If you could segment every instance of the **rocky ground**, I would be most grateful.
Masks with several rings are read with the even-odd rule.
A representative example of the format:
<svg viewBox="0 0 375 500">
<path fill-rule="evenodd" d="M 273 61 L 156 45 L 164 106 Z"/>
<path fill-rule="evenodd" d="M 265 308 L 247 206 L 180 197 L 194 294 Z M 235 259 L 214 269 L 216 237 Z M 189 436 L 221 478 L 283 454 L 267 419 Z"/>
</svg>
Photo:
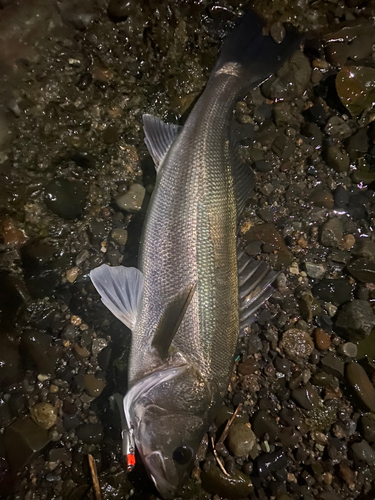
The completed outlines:
<svg viewBox="0 0 375 500">
<path fill-rule="evenodd" d="M 172 122 L 182 121 L 204 86 L 221 42 L 244 7 L 236 1 L 164 2 L 45 0 L 0 0 L 0 417 L 0 497 L 10 499 L 94 499 L 87 457 L 90 453 L 96 461 L 103 499 L 158 498 L 139 467 L 127 477 L 120 460 L 119 417 L 111 407 L 110 394 L 125 390 L 129 332 L 102 306 L 87 274 L 101 263 L 135 265 L 144 212 L 155 181 L 154 168 L 143 142 L 141 115 L 146 111 Z M 249 256 L 265 260 L 280 271 L 274 296 L 241 338 L 226 403 L 209 431 L 191 479 L 180 497 L 184 499 L 248 499 L 307 500 L 371 499 L 375 497 L 375 318 L 372 307 L 375 297 L 375 117 L 374 2 L 364 0 L 330 1 L 276 1 L 253 5 L 264 16 L 276 41 L 284 36 L 281 22 L 288 21 L 307 33 L 304 47 L 268 81 L 237 104 L 233 121 L 243 157 L 255 169 L 258 183 L 241 219 L 239 234 Z M 238 409 L 226 439 L 220 439 L 225 424 Z M 215 459 L 210 440 L 218 441 Z"/>
</svg>

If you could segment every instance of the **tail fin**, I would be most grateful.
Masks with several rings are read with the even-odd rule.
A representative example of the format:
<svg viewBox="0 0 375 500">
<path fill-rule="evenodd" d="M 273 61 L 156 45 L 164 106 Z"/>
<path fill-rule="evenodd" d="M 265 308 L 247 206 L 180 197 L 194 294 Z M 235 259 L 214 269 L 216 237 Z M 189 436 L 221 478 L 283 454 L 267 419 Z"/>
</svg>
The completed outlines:
<svg viewBox="0 0 375 500">
<path fill-rule="evenodd" d="M 217 74 L 224 73 L 233 74 L 246 79 L 248 87 L 255 87 L 259 85 L 264 81 L 288 59 L 298 47 L 300 40 L 300 36 L 295 28 L 286 30 L 285 37 L 281 43 L 277 43 L 269 36 L 262 35 L 262 23 L 259 17 L 251 11 L 247 11 L 226 39 L 217 62 L 210 76 L 214 78 Z"/>
</svg>

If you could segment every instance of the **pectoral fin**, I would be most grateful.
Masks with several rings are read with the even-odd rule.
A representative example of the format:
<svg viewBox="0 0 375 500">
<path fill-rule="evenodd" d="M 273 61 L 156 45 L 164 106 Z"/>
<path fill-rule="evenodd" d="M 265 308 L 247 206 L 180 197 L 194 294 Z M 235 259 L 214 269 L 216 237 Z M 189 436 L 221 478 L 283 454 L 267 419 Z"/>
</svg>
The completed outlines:
<svg viewBox="0 0 375 500">
<path fill-rule="evenodd" d="M 169 349 L 181 323 L 194 294 L 196 287 L 196 282 L 178 294 L 171 300 L 165 309 L 158 323 L 151 345 L 158 353 L 161 359 L 165 359 Z"/>
<path fill-rule="evenodd" d="M 143 289 L 143 273 L 136 268 L 123 266 L 111 267 L 105 264 L 89 272 L 91 280 L 101 297 L 102 301 L 113 314 L 129 328 L 133 330 L 135 326 L 140 305 Z"/>
<path fill-rule="evenodd" d="M 161 119 L 149 114 L 143 114 L 143 126 L 145 134 L 145 142 L 148 150 L 154 161 L 156 170 L 158 171 L 158 169 L 174 140 L 180 131 L 181 127 L 177 125 L 164 123 Z"/>
</svg>

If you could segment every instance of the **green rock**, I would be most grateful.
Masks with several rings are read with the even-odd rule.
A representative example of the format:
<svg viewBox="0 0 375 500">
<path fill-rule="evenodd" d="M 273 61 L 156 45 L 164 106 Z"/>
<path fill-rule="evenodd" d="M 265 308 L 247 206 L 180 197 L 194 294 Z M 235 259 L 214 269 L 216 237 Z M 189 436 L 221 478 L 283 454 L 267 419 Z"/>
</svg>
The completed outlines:
<svg viewBox="0 0 375 500">
<path fill-rule="evenodd" d="M 43 429 L 33 422 L 31 418 L 23 418 L 25 419 L 17 420 L 5 429 L 4 440 L 7 458 L 14 472 L 16 472 L 20 470 L 48 444 L 50 440 L 47 431 Z"/>
<path fill-rule="evenodd" d="M 106 385 L 106 384 L 105 380 L 96 378 L 94 374 L 86 374 L 83 379 L 84 387 L 87 394 L 91 397 L 95 398 L 99 396 L 102 392 Z"/>
<path fill-rule="evenodd" d="M 208 470 L 202 470 L 201 477 L 203 488 L 213 494 L 216 494 L 226 498 L 236 500 L 247 497 L 253 489 L 250 477 L 237 470 L 232 476 L 226 476 L 216 465 L 212 465 Z"/>
<path fill-rule="evenodd" d="M 250 453 L 254 446 L 256 442 L 256 437 L 254 433 L 251 429 L 249 424 L 237 423 L 231 426 L 227 439 L 228 447 L 234 456 L 241 457 L 246 457 Z"/>
</svg>

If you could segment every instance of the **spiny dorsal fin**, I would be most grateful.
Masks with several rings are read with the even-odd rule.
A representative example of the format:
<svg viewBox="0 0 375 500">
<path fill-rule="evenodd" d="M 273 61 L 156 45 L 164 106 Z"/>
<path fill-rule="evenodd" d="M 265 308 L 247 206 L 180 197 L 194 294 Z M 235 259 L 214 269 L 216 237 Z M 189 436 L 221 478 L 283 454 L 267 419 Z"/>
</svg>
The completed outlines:
<svg viewBox="0 0 375 500">
<path fill-rule="evenodd" d="M 167 124 L 155 116 L 148 114 L 143 114 L 143 126 L 145 134 L 145 142 L 149 152 L 155 163 L 155 167 L 157 171 L 162 161 L 181 128 L 180 126 L 173 124 Z"/>
<path fill-rule="evenodd" d="M 143 289 L 143 273 L 136 268 L 123 266 L 111 267 L 105 264 L 90 272 L 90 278 L 96 289 L 100 295 L 102 301 L 112 313 L 130 329 L 134 330 L 140 305 Z"/>
<path fill-rule="evenodd" d="M 196 283 L 194 283 L 178 294 L 171 300 L 165 309 L 158 323 L 151 345 L 158 353 L 162 360 L 166 358 L 169 349 L 181 323 L 194 294 L 196 287 Z"/>
</svg>

